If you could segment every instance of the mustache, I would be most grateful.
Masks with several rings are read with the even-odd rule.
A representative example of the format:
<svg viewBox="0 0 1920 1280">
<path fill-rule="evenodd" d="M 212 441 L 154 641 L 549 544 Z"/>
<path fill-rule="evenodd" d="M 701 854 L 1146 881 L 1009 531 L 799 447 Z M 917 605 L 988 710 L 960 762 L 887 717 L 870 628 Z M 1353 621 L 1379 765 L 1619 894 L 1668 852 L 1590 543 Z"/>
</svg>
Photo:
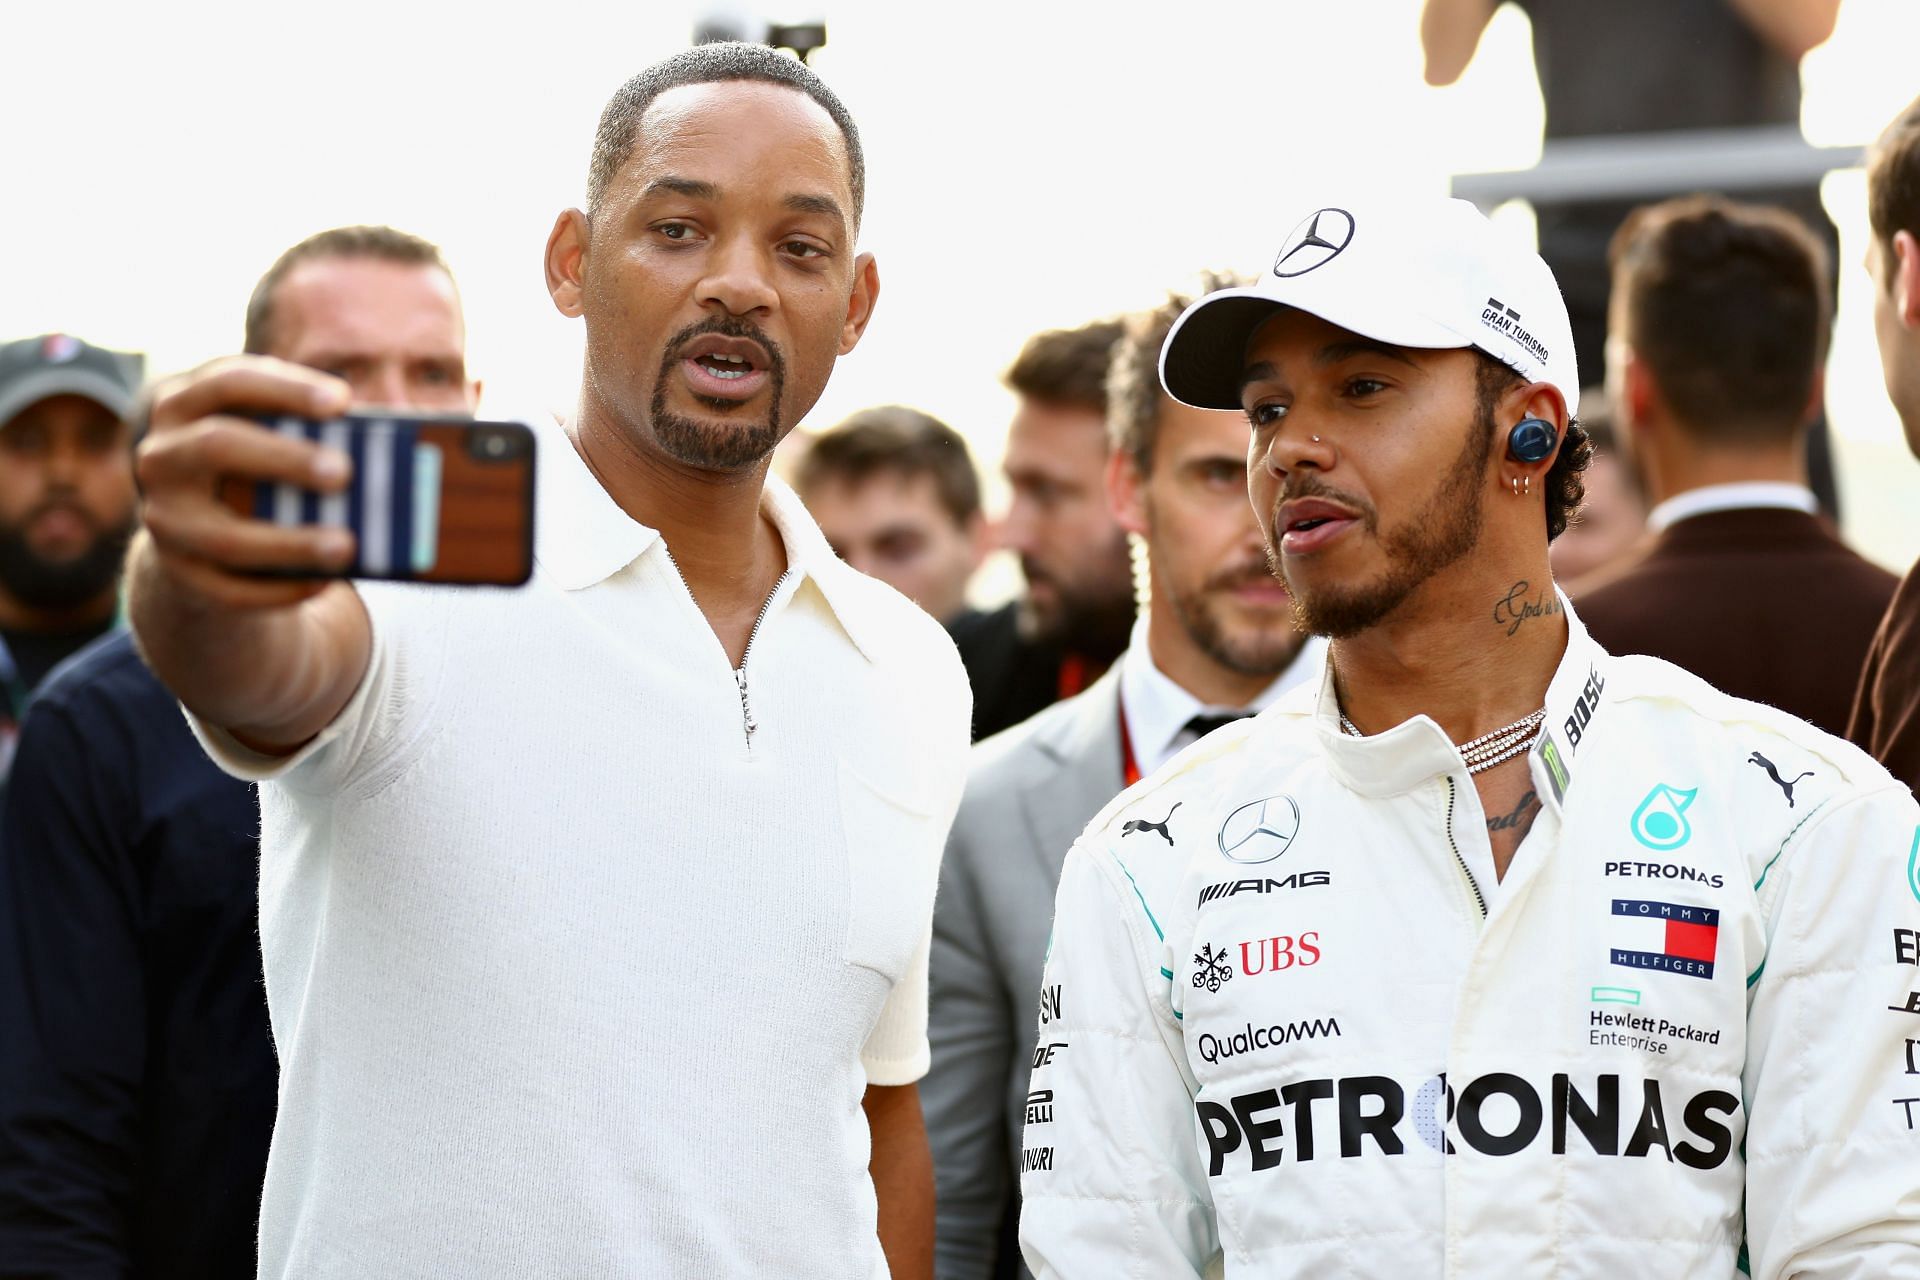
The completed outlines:
<svg viewBox="0 0 1920 1280">
<path fill-rule="evenodd" d="M 51 513 L 64 512 L 75 516 L 98 533 L 101 524 L 76 498 L 63 495 L 55 495 L 44 499 L 28 510 L 24 523 L 30 524 Z"/>
<path fill-rule="evenodd" d="M 769 372 L 775 380 L 783 380 L 785 357 L 779 345 L 757 326 L 741 317 L 717 316 L 682 328 L 667 341 L 662 361 L 662 371 L 669 369 L 680 359 L 679 352 L 696 338 L 711 335 L 754 341 L 765 350 L 769 359 Z"/>
<path fill-rule="evenodd" d="M 1371 531 L 1376 530 L 1378 523 L 1377 509 L 1364 499 L 1328 484 L 1315 472 L 1297 468 L 1289 473 L 1286 483 L 1276 497 L 1268 519 L 1268 529 L 1277 535 L 1279 531 L 1279 507 L 1288 501 L 1307 498 L 1318 498 L 1343 505 L 1357 512 L 1364 527 Z"/>
<path fill-rule="evenodd" d="M 1232 591 L 1244 586 L 1265 585 L 1275 581 L 1278 577 L 1265 556 L 1247 559 L 1222 569 L 1211 575 L 1204 582 L 1203 589 L 1211 591 Z"/>
</svg>

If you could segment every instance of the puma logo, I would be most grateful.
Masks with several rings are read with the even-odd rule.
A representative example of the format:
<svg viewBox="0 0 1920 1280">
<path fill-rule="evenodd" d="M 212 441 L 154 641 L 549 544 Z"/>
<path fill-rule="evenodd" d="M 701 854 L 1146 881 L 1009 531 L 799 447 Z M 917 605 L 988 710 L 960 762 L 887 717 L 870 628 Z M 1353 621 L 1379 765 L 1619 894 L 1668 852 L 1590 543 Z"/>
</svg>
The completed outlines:
<svg viewBox="0 0 1920 1280">
<path fill-rule="evenodd" d="M 1757 751 L 1750 753 L 1748 761 L 1764 769 L 1775 784 L 1781 788 L 1790 808 L 1794 807 L 1793 789 L 1802 780 L 1813 775 L 1813 771 L 1805 771 L 1789 781 L 1782 778 L 1773 762 Z"/>
<path fill-rule="evenodd" d="M 1182 802 L 1176 802 L 1165 818 L 1158 822 L 1148 822 L 1137 819 L 1127 821 L 1122 828 L 1123 837 L 1138 832 L 1155 832 L 1161 835 L 1171 847 L 1174 843 L 1171 838 L 1168 827 L 1173 813 L 1180 807 Z"/>
</svg>

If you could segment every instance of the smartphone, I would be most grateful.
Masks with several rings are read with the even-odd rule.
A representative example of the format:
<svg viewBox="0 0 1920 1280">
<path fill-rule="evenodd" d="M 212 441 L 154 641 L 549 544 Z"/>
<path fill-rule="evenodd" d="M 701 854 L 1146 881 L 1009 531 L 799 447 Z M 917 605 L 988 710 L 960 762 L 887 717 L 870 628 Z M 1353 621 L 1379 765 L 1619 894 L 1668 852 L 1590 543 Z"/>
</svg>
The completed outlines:
<svg viewBox="0 0 1920 1280">
<path fill-rule="evenodd" d="M 219 485 L 219 499 L 238 514 L 285 526 L 316 525 L 346 527 L 356 534 L 356 557 L 340 576 L 397 581 L 516 586 L 531 577 L 533 557 L 535 438 L 524 423 L 380 415 L 350 415 L 325 421 L 286 416 L 260 419 L 266 429 L 340 450 L 352 459 L 352 479 L 346 491 L 324 495 L 297 485 L 224 478 Z"/>
</svg>

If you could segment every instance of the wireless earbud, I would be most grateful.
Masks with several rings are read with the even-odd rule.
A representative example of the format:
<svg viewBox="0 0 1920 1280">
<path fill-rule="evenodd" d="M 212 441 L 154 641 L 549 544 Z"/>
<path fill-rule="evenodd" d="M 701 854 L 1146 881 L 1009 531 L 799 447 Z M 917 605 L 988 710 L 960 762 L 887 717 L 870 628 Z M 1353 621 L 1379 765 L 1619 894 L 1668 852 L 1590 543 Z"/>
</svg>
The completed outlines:
<svg viewBox="0 0 1920 1280">
<path fill-rule="evenodd" d="M 1536 463 L 1544 460 L 1552 454 L 1557 442 L 1557 431 L 1547 420 L 1528 416 L 1515 425 L 1509 435 L 1508 450 L 1510 458 L 1523 463 Z"/>
</svg>

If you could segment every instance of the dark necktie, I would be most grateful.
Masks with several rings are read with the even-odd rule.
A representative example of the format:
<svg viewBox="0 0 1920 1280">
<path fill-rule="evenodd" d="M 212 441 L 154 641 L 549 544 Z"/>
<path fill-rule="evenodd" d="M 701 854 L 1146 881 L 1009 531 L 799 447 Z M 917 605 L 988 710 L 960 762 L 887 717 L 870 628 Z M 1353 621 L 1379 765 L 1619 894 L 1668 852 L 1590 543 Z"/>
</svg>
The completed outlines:
<svg viewBox="0 0 1920 1280">
<path fill-rule="evenodd" d="M 1195 715 L 1184 725 L 1184 731 L 1197 737 L 1202 737 L 1223 726 L 1248 717 L 1254 713 L 1248 709 L 1234 712 Z"/>
</svg>

